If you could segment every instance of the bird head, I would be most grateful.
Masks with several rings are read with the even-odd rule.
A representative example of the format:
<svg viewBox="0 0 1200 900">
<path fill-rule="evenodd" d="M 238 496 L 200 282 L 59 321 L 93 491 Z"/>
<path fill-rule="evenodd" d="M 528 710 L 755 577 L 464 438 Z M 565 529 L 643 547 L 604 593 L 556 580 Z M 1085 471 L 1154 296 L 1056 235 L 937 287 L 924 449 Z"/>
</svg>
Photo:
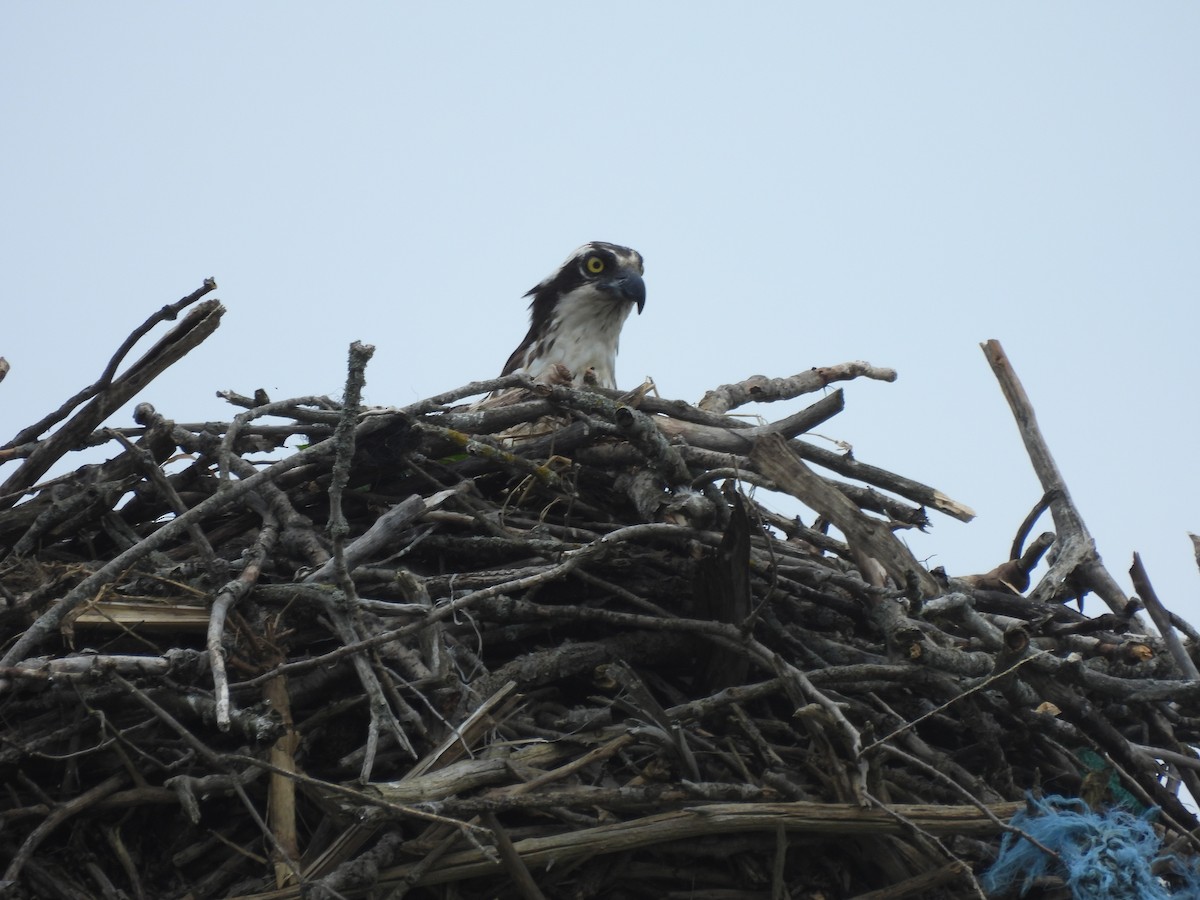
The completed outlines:
<svg viewBox="0 0 1200 900">
<path fill-rule="evenodd" d="M 590 297 L 611 302 L 635 304 L 640 315 L 645 305 L 646 289 L 642 278 L 644 270 L 642 255 L 629 248 L 606 242 L 594 241 L 583 245 L 570 255 L 557 270 L 529 291 L 526 296 L 533 297 L 534 316 L 540 301 L 548 307 L 569 296 L 581 298 Z"/>
</svg>

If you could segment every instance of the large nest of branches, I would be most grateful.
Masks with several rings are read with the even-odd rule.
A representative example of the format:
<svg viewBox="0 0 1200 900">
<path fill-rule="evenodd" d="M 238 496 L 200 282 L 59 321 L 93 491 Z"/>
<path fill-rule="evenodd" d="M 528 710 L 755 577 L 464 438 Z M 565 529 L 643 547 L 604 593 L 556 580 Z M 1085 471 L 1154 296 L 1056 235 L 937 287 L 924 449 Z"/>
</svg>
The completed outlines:
<svg viewBox="0 0 1200 900">
<path fill-rule="evenodd" d="M 224 395 L 239 410 L 225 423 L 181 424 L 143 403 L 132 427 L 103 427 L 108 417 L 215 328 L 222 312 L 207 284 L 133 333 L 99 380 L 0 450 L 6 476 L 0 489 L 0 774 L 0 856 L 4 896 L 147 898 L 832 898 L 981 897 L 1003 840 L 1043 855 L 1035 876 L 989 889 L 1032 896 L 1072 896 L 1071 852 L 1009 822 L 1025 806 L 1051 794 L 1080 799 L 1095 815 L 1120 808 L 1151 824 L 1163 850 L 1153 863 L 1156 888 L 1170 892 L 1196 850 L 1196 819 L 1180 796 L 1196 795 L 1200 711 L 1193 631 L 1158 605 L 1140 570 L 1139 601 L 1125 597 L 1101 564 L 998 344 L 985 346 L 1045 486 L 1055 531 L 1034 536 L 1028 523 L 994 572 L 956 578 L 923 569 L 896 534 L 942 514 L 969 520 L 970 510 L 931 487 L 805 441 L 802 435 L 843 408 L 835 382 L 895 375 L 860 362 L 720 387 L 695 404 L 566 384 L 533 384 L 518 376 L 473 384 L 398 410 L 362 409 L 358 398 L 371 348 L 352 346 L 344 402 Z M 820 400 L 767 425 L 728 415 L 744 402 L 790 401 L 809 393 Z M 124 357 L 152 325 L 192 308 L 174 329 L 123 372 Z M 1088 617 L 1072 602 L 1090 593 L 1107 611 Z M 47 481 L 84 448 L 92 462 Z M 803 515 L 781 515 L 781 494 L 799 499 Z M 1030 588 L 1030 573 L 1048 550 L 1049 570 Z"/>
</svg>

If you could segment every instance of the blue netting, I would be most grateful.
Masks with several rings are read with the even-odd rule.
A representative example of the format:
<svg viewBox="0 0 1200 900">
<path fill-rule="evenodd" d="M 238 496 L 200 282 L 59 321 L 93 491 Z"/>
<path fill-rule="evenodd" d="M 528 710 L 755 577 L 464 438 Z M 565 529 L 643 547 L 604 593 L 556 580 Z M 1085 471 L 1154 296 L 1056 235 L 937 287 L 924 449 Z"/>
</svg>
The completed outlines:
<svg viewBox="0 0 1200 900">
<path fill-rule="evenodd" d="M 1018 888 L 1023 897 L 1039 876 L 1063 877 L 1075 900 L 1200 900 L 1200 874 L 1195 863 L 1186 864 L 1173 858 L 1171 868 L 1177 887 L 1171 889 L 1152 873 L 1152 867 L 1160 858 L 1161 842 L 1148 821 L 1158 812 L 1152 808 L 1141 818 L 1119 809 L 1095 813 L 1081 800 L 1051 795 L 1043 799 L 1029 798 L 1030 808 L 1019 812 L 1010 823 L 1060 855 L 1061 860 L 1054 859 L 1028 841 L 1010 832 L 1004 835 L 997 860 L 980 880 L 988 893 L 1004 894 Z"/>
</svg>

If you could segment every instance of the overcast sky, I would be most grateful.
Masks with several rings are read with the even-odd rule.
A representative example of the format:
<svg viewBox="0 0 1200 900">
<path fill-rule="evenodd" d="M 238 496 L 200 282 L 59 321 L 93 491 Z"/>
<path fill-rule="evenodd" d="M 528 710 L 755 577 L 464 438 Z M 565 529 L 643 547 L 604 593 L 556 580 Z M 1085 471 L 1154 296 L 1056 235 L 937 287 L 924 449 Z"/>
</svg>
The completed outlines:
<svg viewBox="0 0 1200 900">
<path fill-rule="evenodd" d="M 1006 557 L 1013 532 L 1041 492 L 979 342 L 1001 339 L 1033 402 L 1044 433 L 1107 565 L 1127 591 L 1130 554 L 1139 549 L 1166 604 L 1200 621 L 1200 582 L 1186 532 L 1200 530 L 1195 348 L 1200 247 L 1200 4 L 1047 3 L 280 3 L 5 4 L 1 11 L 0 352 L 13 368 L 0 387 L 0 442 L 94 379 L 124 337 L 156 309 L 215 277 L 228 312 L 219 331 L 139 397 L 179 421 L 230 417 L 215 390 L 340 396 L 349 341 L 374 343 L 366 399 L 398 406 L 497 372 L 527 327 L 524 293 L 587 239 L 629 244 L 646 256 L 647 309 L 627 324 L 616 376 L 623 387 L 652 375 L 664 396 L 694 400 L 719 383 L 860 359 L 899 370 L 897 383 L 849 383 L 846 411 L 819 430 L 853 445 L 857 458 L 927 482 L 978 511 L 970 526 L 936 515 L 930 535 L 909 537 L 916 555 L 959 575 L 988 569 Z M 803 404 L 767 410 L 774 419 Z"/>
</svg>

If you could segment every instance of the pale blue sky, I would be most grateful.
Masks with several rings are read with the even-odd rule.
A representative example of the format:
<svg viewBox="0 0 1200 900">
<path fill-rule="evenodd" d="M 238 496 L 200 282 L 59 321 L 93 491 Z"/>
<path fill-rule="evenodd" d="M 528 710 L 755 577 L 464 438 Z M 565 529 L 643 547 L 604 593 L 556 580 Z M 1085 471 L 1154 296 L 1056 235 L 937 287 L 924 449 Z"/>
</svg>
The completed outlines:
<svg viewBox="0 0 1200 900">
<path fill-rule="evenodd" d="M 121 340 L 152 311 L 215 276 L 229 311 L 219 332 L 141 397 L 180 421 L 229 416 L 215 390 L 266 388 L 274 398 L 341 391 L 347 343 L 357 338 L 377 345 L 366 388 L 369 402 L 396 406 L 498 371 L 527 326 L 523 293 L 586 239 L 618 241 L 645 254 L 648 306 L 627 325 L 617 375 L 625 387 L 651 374 L 665 396 L 696 400 L 707 388 L 756 373 L 782 375 L 857 358 L 900 370 L 896 384 L 851 383 L 845 412 L 820 430 L 854 445 L 858 458 L 931 483 L 980 513 L 969 527 L 938 516 L 931 535 L 911 538 L 915 553 L 962 575 L 997 564 L 1040 490 L 978 342 L 1000 338 L 1035 404 L 1041 425 L 1107 563 L 1127 591 L 1129 554 L 1140 549 L 1165 602 L 1200 620 L 1200 586 L 1186 531 L 1197 531 L 1196 294 L 1200 229 L 1200 6 L 1193 3 L 897 3 L 321 4 L 281 3 L 6 4 L 0 12 L 4 182 L 0 196 L 0 352 L 14 368 L 0 388 L 0 431 L 6 439 L 96 376 Z"/>
</svg>

